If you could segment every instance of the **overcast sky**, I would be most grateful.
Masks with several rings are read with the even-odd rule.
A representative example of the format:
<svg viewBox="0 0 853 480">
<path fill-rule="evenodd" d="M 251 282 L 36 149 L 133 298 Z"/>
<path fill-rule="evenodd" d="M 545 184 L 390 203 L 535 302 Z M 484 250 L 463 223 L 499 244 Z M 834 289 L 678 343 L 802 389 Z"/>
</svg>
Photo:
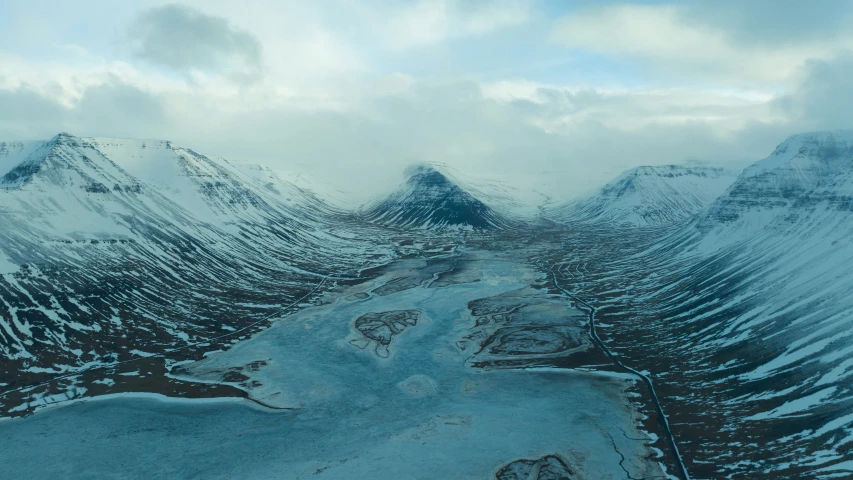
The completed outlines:
<svg viewBox="0 0 853 480">
<path fill-rule="evenodd" d="M 168 139 L 204 153 L 291 170 L 301 170 L 357 193 L 386 189 L 411 162 L 441 161 L 467 174 L 510 179 L 522 186 L 535 184 L 565 198 L 588 189 L 635 165 L 701 162 L 739 164 L 763 158 L 788 135 L 799 132 L 853 126 L 853 0 L 721 0 L 672 2 L 540 1 L 509 0 L 339 1 L 190 0 L 183 2 L 90 0 L 86 1 L 0 0 L 0 140 L 46 139 L 63 130 L 75 135 Z"/>
</svg>

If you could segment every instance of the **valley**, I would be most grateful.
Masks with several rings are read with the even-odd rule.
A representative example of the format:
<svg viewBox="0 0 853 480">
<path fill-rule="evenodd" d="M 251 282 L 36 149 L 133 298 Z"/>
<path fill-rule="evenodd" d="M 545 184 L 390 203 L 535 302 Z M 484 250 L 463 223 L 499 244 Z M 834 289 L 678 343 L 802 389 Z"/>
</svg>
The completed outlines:
<svg viewBox="0 0 853 480">
<path fill-rule="evenodd" d="M 375 475 L 386 478 L 422 477 L 426 471 L 432 478 L 525 478 L 536 468 L 535 478 L 662 478 L 671 459 L 666 443 L 636 409 L 644 401 L 640 384 L 611 367 L 589 337 L 584 313 L 568 307 L 566 298 L 549 292 L 544 278 L 511 254 L 461 249 L 452 256 L 430 260 L 404 260 L 387 267 L 378 278 L 339 290 L 326 304 L 305 308 L 228 350 L 173 369 L 169 377 L 196 383 L 233 387 L 245 392 L 251 403 L 226 397 L 219 402 L 180 402 L 161 396 L 121 394 L 55 408 L 3 426 L 7 439 L 39 437 L 50 445 L 50 455 L 70 461 L 46 461 L 29 456 L 28 443 L 2 441 L 2 458 L 14 476 L 105 475 L 117 468 L 146 473 L 153 478 L 239 474 L 262 478 L 349 478 Z M 61 441 L 78 430 L 86 432 L 86 444 Z M 227 461 L 232 456 L 255 459 L 239 465 Z M 467 462 L 447 462 L 462 454 Z M 570 360 L 573 369 L 556 365 Z M 139 452 L 140 444 L 157 447 Z"/>
<path fill-rule="evenodd" d="M 0 384 L 0 462 L 17 466 L 11 477 L 103 476 L 124 466 L 156 478 L 205 477 L 217 472 L 257 477 L 390 478 L 846 478 L 853 474 L 853 353 L 850 291 L 853 286 L 853 133 L 833 130 L 793 136 L 743 173 L 703 167 L 642 167 L 625 173 L 588 198 L 543 206 L 534 218 L 499 207 L 513 202 L 485 185 L 469 188 L 429 164 L 411 168 L 404 184 L 384 199 L 348 211 L 262 167 L 233 164 L 164 142 L 81 138 L 61 134 L 47 142 L 0 145 L 0 352 L 5 362 Z M 72 460 L 46 462 L 28 455 L 37 439 L 51 458 Z M 230 462 L 236 455 L 256 462 Z"/>
</svg>

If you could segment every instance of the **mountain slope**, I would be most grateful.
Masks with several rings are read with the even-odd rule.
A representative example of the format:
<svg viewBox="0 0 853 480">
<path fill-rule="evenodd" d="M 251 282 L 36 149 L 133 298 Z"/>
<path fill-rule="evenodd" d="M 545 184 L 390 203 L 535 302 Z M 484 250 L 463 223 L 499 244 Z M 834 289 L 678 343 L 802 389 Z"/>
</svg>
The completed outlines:
<svg viewBox="0 0 853 480">
<path fill-rule="evenodd" d="M 13 390 L 95 366 L 110 365 L 183 349 L 182 356 L 231 343 L 230 331 L 245 335 L 264 322 L 293 310 L 302 300 L 335 284 L 335 278 L 358 275 L 359 270 L 389 257 L 375 231 L 364 233 L 364 227 L 340 217 L 331 217 L 311 196 L 280 198 L 285 185 L 279 185 L 276 194 L 225 161 L 209 158 L 164 142 L 86 140 L 61 133 L 49 141 L 0 145 L 3 174 L 0 181 L 0 348 L 6 373 L 0 391 Z M 83 393 L 72 379 L 25 392 L 31 406 L 57 395 L 74 396 Z M 2 409 L 18 408 L 6 396 L 0 402 Z"/>
<path fill-rule="evenodd" d="M 327 233 L 330 227 L 327 217 L 331 209 L 315 197 L 275 177 L 271 172 L 234 165 L 224 159 L 205 156 L 194 151 L 176 146 L 170 142 L 115 139 L 85 139 L 89 144 L 145 184 L 191 212 L 195 219 L 263 245 L 266 255 L 273 253 L 281 260 L 296 265 L 306 256 L 299 252 L 305 248 L 316 255 L 314 245 L 342 243 Z M 259 176 L 268 178 L 259 181 Z"/>
<path fill-rule="evenodd" d="M 496 229 L 506 225 L 507 221 L 504 217 L 460 187 L 439 171 L 429 166 L 420 166 L 409 169 L 406 184 L 385 199 L 369 207 L 365 214 L 367 220 L 380 224 L 400 228 L 418 228 L 422 229 L 453 228 Z"/>
<path fill-rule="evenodd" d="M 546 216 L 563 223 L 596 223 L 627 226 L 660 226 L 674 224 L 688 219 L 706 207 L 736 179 L 735 173 L 719 168 L 668 165 L 664 166 L 642 166 L 627 171 L 605 186 L 596 195 L 567 203 L 548 212 Z"/>
<path fill-rule="evenodd" d="M 523 221 L 536 218 L 549 205 L 555 202 L 554 197 L 548 193 L 556 183 L 553 177 L 542 173 L 531 172 L 522 178 L 516 177 L 507 178 L 508 174 L 493 172 L 478 172 L 474 175 L 462 171 L 447 164 L 435 162 L 430 162 L 429 166 L 440 172 L 453 183 L 508 219 Z"/>
<path fill-rule="evenodd" d="M 634 238 L 635 246 L 599 237 L 600 250 L 588 256 L 601 263 L 595 269 L 566 265 L 563 282 L 593 299 L 601 321 L 607 324 L 606 341 L 634 367 L 650 371 L 658 377 L 659 392 L 692 474 L 702 478 L 761 476 L 779 478 L 845 478 L 853 474 L 853 296 L 853 132 L 834 131 L 797 135 L 783 142 L 771 156 L 746 169 L 727 191 L 691 223 L 664 239 Z M 585 238 L 569 242 L 579 246 L 596 240 Z M 608 258 L 616 248 L 624 253 L 616 260 Z"/>
<path fill-rule="evenodd" d="M 247 179 L 255 185 L 273 194 L 274 198 L 280 203 L 287 206 L 290 210 L 297 213 L 301 218 L 310 217 L 314 220 L 321 220 L 325 218 L 349 214 L 335 205 L 330 205 L 313 190 L 295 184 L 286 179 L 282 174 L 266 166 L 251 164 L 234 164 L 235 168 Z"/>
</svg>

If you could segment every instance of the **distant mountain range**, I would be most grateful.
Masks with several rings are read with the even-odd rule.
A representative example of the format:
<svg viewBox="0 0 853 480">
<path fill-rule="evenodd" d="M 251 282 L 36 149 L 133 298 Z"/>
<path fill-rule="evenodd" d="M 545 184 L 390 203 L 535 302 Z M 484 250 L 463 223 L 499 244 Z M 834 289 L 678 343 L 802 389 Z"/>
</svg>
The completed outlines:
<svg viewBox="0 0 853 480">
<path fill-rule="evenodd" d="M 589 197 L 575 200 L 548 210 L 546 216 L 564 223 L 599 223 L 612 226 L 664 226 L 679 223 L 697 214 L 728 188 L 737 177 L 737 173 L 720 168 L 665 165 L 661 166 L 641 166 L 627 171 Z"/>
</svg>

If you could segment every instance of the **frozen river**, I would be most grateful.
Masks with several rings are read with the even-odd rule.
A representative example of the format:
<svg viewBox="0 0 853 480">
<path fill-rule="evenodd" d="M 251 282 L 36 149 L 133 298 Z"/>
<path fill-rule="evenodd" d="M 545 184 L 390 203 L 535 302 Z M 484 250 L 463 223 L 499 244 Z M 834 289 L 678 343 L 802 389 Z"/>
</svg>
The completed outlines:
<svg viewBox="0 0 853 480">
<path fill-rule="evenodd" d="M 512 369 L 507 365 L 535 364 L 537 360 L 581 354 L 594 348 L 583 328 L 584 314 L 568 307 L 566 300 L 531 287 L 540 278 L 520 263 L 474 252 L 448 260 L 402 262 L 376 280 L 341 292 L 326 304 L 302 310 L 233 348 L 184 367 L 175 374 L 205 382 L 230 382 L 247 391 L 256 403 L 245 400 L 193 401 L 128 396 L 84 402 L 43 411 L 31 417 L 0 422 L 0 462 L 3 478 L 458 478 L 543 479 L 573 478 L 620 479 L 663 475 L 637 426 L 637 415 L 624 393 L 630 381 L 613 375 L 553 369 Z"/>
</svg>

